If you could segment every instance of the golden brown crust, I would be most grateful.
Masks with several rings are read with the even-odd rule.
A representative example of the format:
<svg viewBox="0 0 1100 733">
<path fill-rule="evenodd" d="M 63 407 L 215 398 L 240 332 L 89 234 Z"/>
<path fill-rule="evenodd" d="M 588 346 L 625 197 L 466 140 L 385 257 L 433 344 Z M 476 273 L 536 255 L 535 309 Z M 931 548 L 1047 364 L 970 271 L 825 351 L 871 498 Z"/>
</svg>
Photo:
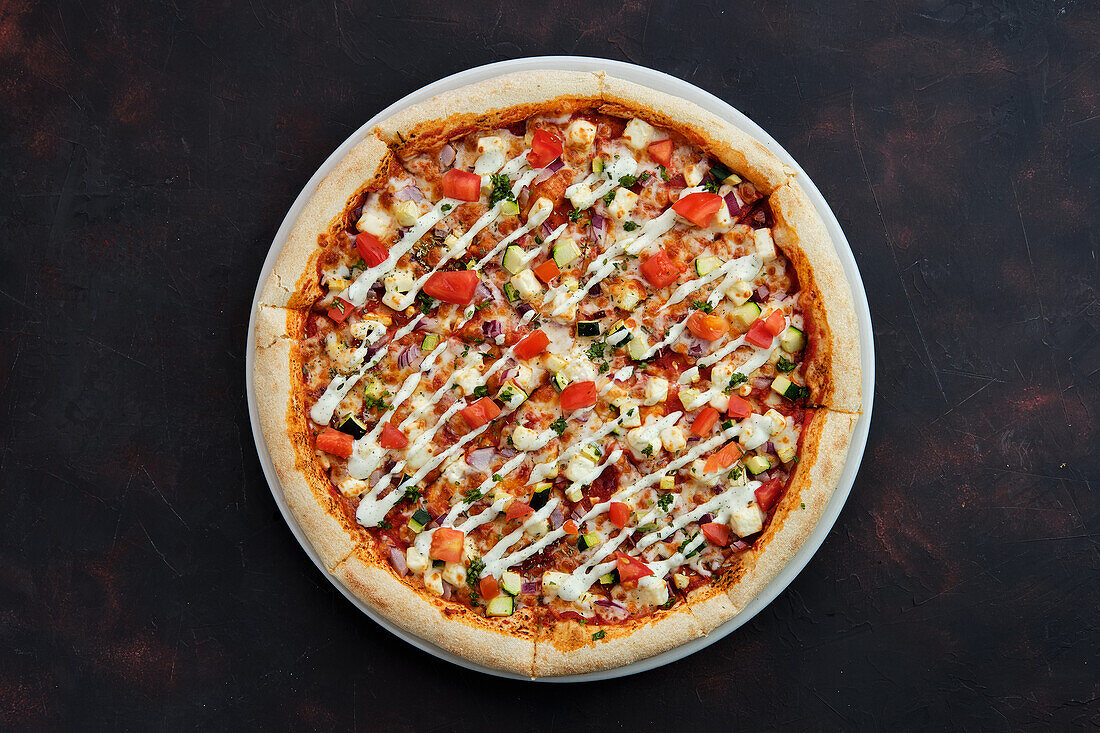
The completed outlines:
<svg viewBox="0 0 1100 733">
<path fill-rule="evenodd" d="M 697 146 L 705 150 L 750 181 L 763 193 L 768 194 L 788 181 L 796 172 L 753 138 L 730 123 L 683 99 L 614 77 L 603 76 L 600 94 L 604 102 L 600 110 L 610 114 L 626 117 L 637 116 L 652 124 L 676 130 Z"/>
<path fill-rule="evenodd" d="M 830 237 L 818 212 L 799 185 L 792 181 L 774 191 L 769 200 L 776 221 L 773 231 L 775 241 L 795 267 L 799 281 L 802 307 L 805 314 L 809 347 L 804 362 L 807 383 L 811 390 L 811 399 L 815 404 L 846 412 L 859 413 L 862 405 L 862 377 L 859 334 L 851 290 Z"/>
<path fill-rule="evenodd" d="M 332 568 L 351 553 L 355 546 L 355 533 L 342 518 L 343 512 L 328 487 L 328 482 L 314 462 L 315 454 L 310 444 L 300 377 L 300 361 L 297 355 L 298 346 L 288 335 L 296 332 L 301 313 L 261 305 L 256 318 L 256 354 L 253 377 L 259 417 L 266 443 L 288 504 L 327 568 Z"/>
<path fill-rule="evenodd" d="M 325 564 L 353 593 L 394 623 L 437 645 L 481 664 L 526 675 L 555 676 L 613 668 L 658 654 L 709 632 L 741 610 L 792 558 L 819 519 L 839 477 L 855 416 L 818 410 L 804 434 L 800 466 L 764 535 L 725 577 L 688 595 L 688 602 L 643 621 L 600 627 L 559 620 L 537 631 L 529 608 L 508 619 L 486 619 L 459 605 L 442 601 L 400 579 L 386 561 L 372 554 L 372 540 L 351 520 L 317 461 L 309 433 L 295 335 L 300 333 L 304 311 L 320 293 L 316 277 L 319 236 L 330 229 L 352 198 L 385 178 L 397 154 L 411 154 L 472 130 L 500 127 L 539 113 L 566 112 L 592 104 L 613 115 L 636 116 L 677 131 L 739 173 L 771 197 L 777 243 L 794 264 L 807 299 L 803 305 L 813 322 L 813 353 L 806 353 L 810 387 L 817 402 L 856 413 L 860 407 L 859 343 L 851 294 L 825 226 L 793 177 L 796 173 L 746 133 L 683 100 L 598 73 L 530 72 L 500 77 L 444 94 L 383 120 L 372 135 L 355 147 L 320 184 L 297 221 L 263 291 L 257 316 L 255 384 L 261 425 L 289 506 Z M 605 630 L 604 638 L 592 640 L 595 630 Z"/>
<path fill-rule="evenodd" d="M 307 308 L 321 293 L 316 282 L 316 260 L 321 251 L 318 245 L 318 237 L 328 230 L 334 218 L 340 215 L 351 198 L 363 190 L 373 187 L 387 175 L 392 154 L 382 141 L 372 134 L 352 148 L 330 173 L 323 178 L 296 221 L 269 277 L 261 293 L 261 304 L 292 308 Z"/>
<path fill-rule="evenodd" d="M 535 624 L 530 609 L 522 609 L 511 617 L 490 619 L 478 615 L 466 607 L 428 595 L 402 581 L 387 564 L 361 548 L 334 570 L 334 576 L 358 597 L 389 620 L 410 632 L 446 650 L 485 666 L 528 676 L 534 676 L 535 648 Z"/>
<path fill-rule="evenodd" d="M 687 605 L 681 603 L 667 611 L 662 611 L 651 618 L 627 622 L 617 626 L 586 625 L 570 620 L 555 621 L 540 627 L 536 648 L 534 674 L 538 677 L 549 677 L 584 673 L 615 668 L 650 657 L 702 636 L 703 632 Z M 593 635 L 601 631 L 605 634 L 602 638 L 593 640 Z"/>
<path fill-rule="evenodd" d="M 479 129 L 487 130 L 509 125 L 537 114 L 551 112 L 569 112 L 598 102 L 600 98 L 599 74 L 586 72 L 550 71 L 530 71 L 504 75 L 448 91 L 398 112 L 380 123 L 375 132 L 401 156 L 408 156 L 441 144 L 446 141 Z"/>
</svg>

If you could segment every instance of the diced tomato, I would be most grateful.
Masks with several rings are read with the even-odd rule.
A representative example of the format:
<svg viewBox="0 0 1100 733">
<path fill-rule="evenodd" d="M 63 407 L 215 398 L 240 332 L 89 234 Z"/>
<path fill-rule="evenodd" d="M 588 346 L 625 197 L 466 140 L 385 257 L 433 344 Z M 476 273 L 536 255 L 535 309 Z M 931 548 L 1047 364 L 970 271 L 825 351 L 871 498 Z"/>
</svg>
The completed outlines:
<svg viewBox="0 0 1100 733">
<path fill-rule="evenodd" d="M 511 521 L 515 519 L 528 516 L 534 512 L 528 503 L 517 500 L 513 500 L 509 506 L 506 513 L 506 521 Z"/>
<path fill-rule="evenodd" d="M 648 152 L 655 162 L 667 167 L 671 164 L 672 144 L 672 139 L 665 139 L 648 144 Z"/>
<path fill-rule="evenodd" d="M 724 204 L 723 198 L 717 194 L 706 192 L 696 192 L 680 198 L 672 207 L 675 212 L 700 227 L 707 227 L 715 215 Z"/>
<path fill-rule="evenodd" d="M 569 412 L 582 408 L 594 406 L 597 401 L 597 392 L 594 380 L 571 384 L 564 388 L 560 396 L 560 403 L 563 410 Z"/>
<path fill-rule="evenodd" d="M 563 154 L 563 144 L 560 138 L 545 129 L 535 130 L 532 141 L 532 148 L 526 157 L 532 168 L 544 168 Z"/>
<path fill-rule="evenodd" d="M 496 578 L 490 575 L 486 575 L 479 580 L 479 587 L 480 595 L 487 600 L 496 597 L 499 593 L 499 584 Z"/>
<path fill-rule="evenodd" d="M 745 340 L 749 343 L 760 348 L 769 348 L 773 342 L 774 336 L 762 319 L 757 319 L 750 327 L 745 336 Z"/>
<path fill-rule="evenodd" d="M 621 551 L 616 553 L 617 570 L 621 582 L 635 581 L 646 576 L 653 575 L 654 571 L 647 566 L 642 560 L 628 555 Z"/>
<path fill-rule="evenodd" d="M 708 405 L 696 417 L 691 427 L 691 432 L 698 437 L 702 437 L 709 434 L 713 428 L 719 417 L 719 413 L 717 409 Z"/>
<path fill-rule="evenodd" d="M 747 400 L 735 395 L 730 395 L 727 412 L 730 416 L 740 420 L 748 417 L 752 412 L 752 406 Z"/>
<path fill-rule="evenodd" d="M 463 555 L 465 534 L 461 531 L 453 528 L 439 527 L 433 533 L 429 553 L 429 558 L 449 562 L 461 562 Z"/>
<path fill-rule="evenodd" d="M 472 429 L 476 429 L 490 422 L 500 415 L 501 409 L 491 397 L 483 397 L 461 410 L 461 414 Z"/>
<path fill-rule="evenodd" d="M 630 509 L 627 504 L 620 502 L 611 502 L 609 510 L 609 517 L 612 523 L 620 528 L 624 528 L 628 523 L 630 515 Z"/>
<path fill-rule="evenodd" d="M 328 312 L 328 317 L 337 323 L 342 323 L 354 310 L 354 306 L 349 302 L 341 298 L 337 297 L 333 300 L 333 305 Z"/>
<path fill-rule="evenodd" d="M 786 325 L 785 319 L 781 311 L 776 311 L 769 315 L 764 322 L 766 328 L 773 336 L 777 336 L 785 329 Z"/>
<path fill-rule="evenodd" d="M 730 529 L 728 525 L 715 522 L 709 522 L 701 525 L 700 529 L 705 538 L 711 543 L 723 547 L 728 546 L 730 539 Z"/>
<path fill-rule="evenodd" d="M 679 276 L 683 269 L 681 265 L 669 257 L 666 250 L 662 249 L 655 254 L 648 258 L 641 266 L 641 271 L 646 280 L 656 288 L 662 288 L 674 282 Z"/>
<path fill-rule="evenodd" d="M 437 272 L 433 273 L 425 283 L 422 289 L 425 294 L 435 299 L 454 304 L 465 305 L 471 304 L 480 281 L 477 272 L 473 270 L 459 270 L 461 271 Z"/>
<path fill-rule="evenodd" d="M 554 260 L 551 259 L 531 269 L 534 275 L 544 283 L 548 285 L 556 278 L 560 275 L 560 269 Z"/>
<path fill-rule="evenodd" d="M 525 359 L 529 359 L 542 353 L 549 344 L 549 339 L 545 333 L 541 330 L 536 330 L 528 335 L 513 347 L 513 354 L 518 358 Z"/>
<path fill-rule="evenodd" d="M 389 253 L 388 249 L 375 235 L 365 232 L 360 232 L 356 238 L 356 247 L 361 257 L 368 266 L 373 267 L 380 265 L 388 258 Z"/>
<path fill-rule="evenodd" d="M 331 428 L 325 428 L 317 437 L 317 449 L 330 454 L 346 458 L 351 456 L 353 450 L 354 438 L 350 435 Z"/>
<path fill-rule="evenodd" d="M 758 506 L 765 511 L 769 510 L 776 504 L 779 499 L 783 489 L 783 485 L 781 479 L 777 477 L 769 480 L 755 490 L 754 493 Z"/>
<path fill-rule="evenodd" d="M 704 466 L 705 473 L 712 473 L 729 468 L 742 456 L 742 451 L 739 445 L 736 441 L 731 441 L 716 453 L 711 455 L 707 460 Z"/>
<path fill-rule="evenodd" d="M 442 177 L 443 196 L 464 201 L 476 201 L 480 198 L 481 176 L 471 172 L 462 171 L 457 169 L 450 169 Z"/>
<path fill-rule="evenodd" d="M 384 424 L 381 435 L 378 442 L 381 447 L 388 449 L 398 449 L 406 447 L 409 442 L 408 438 L 401 430 L 394 426 L 389 422 Z"/>
<path fill-rule="evenodd" d="M 697 337 L 704 340 L 712 341 L 722 337 L 730 329 L 727 321 L 719 315 L 702 313 L 702 311 L 694 311 L 687 320 L 687 328 Z"/>
<path fill-rule="evenodd" d="M 563 531 L 568 535 L 574 536 L 578 534 L 579 532 L 578 528 L 575 522 L 571 518 L 570 520 L 566 520 L 562 526 Z"/>
</svg>

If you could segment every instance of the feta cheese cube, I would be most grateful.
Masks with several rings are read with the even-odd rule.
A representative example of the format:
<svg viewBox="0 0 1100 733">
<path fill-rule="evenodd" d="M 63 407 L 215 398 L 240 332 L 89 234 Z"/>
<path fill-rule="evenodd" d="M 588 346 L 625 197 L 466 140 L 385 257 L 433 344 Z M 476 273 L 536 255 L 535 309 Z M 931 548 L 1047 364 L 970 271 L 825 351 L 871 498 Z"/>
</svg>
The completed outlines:
<svg viewBox="0 0 1100 733">
<path fill-rule="evenodd" d="M 729 403 L 729 397 L 721 392 L 711 394 L 710 400 L 708 402 L 709 406 L 713 407 L 721 413 L 723 413 L 728 409 Z"/>
<path fill-rule="evenodd" d="M 433 594 L 441 596 L 443 593 L 443 580 L 441 571 L 438 568 L 430 567 L 423 573 L 423 581 L 426 589 Z"/>
<path fill-rule="evenodd" d="M 770 229 L 763 228 L 753 230 L 753 235 L 754 247 L 756 254 L 766 262 L 776 259 L 776 254 L 774 242 Z"/>
<path fill-rule="evenodd" d="M 442 572 L 443 579 L 454 586 L 460 587 L 466 583 L 467 574 L 465 566 L 461 563 L 457 562 L 447 562 Z"/>
<path fill-rule="evenodd" d="M 479 156 L 474 166 L 474 173 L 484 176 L 495 173 L 502 168 L 506 160 L 506 145 L 500 137 L 491 136 L 478 139 L 477 147 Z"/>
<path fill-rule="evenodd" d="M 654 575 L 650 575 L 639 579 L 636 588 L 629 593 L 636 604 L 642 606 L 660 606 L 668 601 L 668 589 L 665 580 Z"/>
<path fill-rule="evenodd" d="M 682 450 L 686 447 L 686 437 L 683 430 L 678 426 L 674 425 L 664 429 L 660 433 L 660 438 L 664 448 L 669 451 L 674 452 Z"/>
<path fill-rule="evenodd" d="M 622 220 L 628 217 L 638 202 L 639 196 L 627 188 L 621 187 L 616 190 L 614 198 L 608 208 L 610 215 L 617 220 Z"/>
<path fill-rule="evenodd" d="M 421 214 L 420 206 L 414 201 L 406 200 L 401 201 L 394 205 L 393 210 L 394 216 L 399 225 L 403 227 L 411 227 L 415 225 Z"/>
<path fill-rule="evenodd" d="M 752 284 L 742 280 L 738 280 L 725 289 L 725 295 L 734 305 L 739 306 L 747 302 L 754 292 L 754 288 Z"/>
<path fill-rule="evenodd" d="M 628 428 L 641 427 L 641 419 L 640 408 L 637 402 L 627 397 L 623 397 L 614 400 L 611 404 L 619 411 L 621 418 L 620 425 Z"/>
<path fill-rule="evenodd" d="M 410 546 L 406 552 L 406 564 L 411 571 L 417 574 L 423 574 L 433 565 L 427 553 L 421 551 L 414 546 Z"/>
<path fill-rule="evenodd" d="M 655 377 L 648 380 L 645 387 L 645 399 L 644 404 L 648 406 L 652 406 L 664 401 L 668 395 L 669 384 L 668 380 L 659 377 Z"/>
<path fill-rule="evenodd" d="M 706 404 L 709 396 L 697 389 L 693 388 L 685 388 L 680 390 L 678 395 L 681 403 L 687 411 L 694 410 Z"/>
<path fill-rule="evenodd" d="M 526 300 L 530 300 L 538 296 L 542 291 L 542 286 L 538 280 L 530 269 L 526 269 L 511 278 L 510 282 L 522 298 Z"/>
<path fill-rule="evenodd" d="M 632 312 L 646 295 L 640 284 L 632 280 L 624 280 L 608 286 L 613 303 L 619 308 L 625 311 Z"/>
<path fill-rule="evenodd" d="M 513 410 L 517 408 L 526 400 L 528 396 L 525 391 L 519 388 L 512 380 L 505 383 L 501 387 L 497 394 L 497 398 L 509 408 Z"/>
<path fill-rule="evenodd" d="M 474 368 L 465 368 L 455 373 L 454 378 L 455 383 L 459 386 L 465 396 L 472 395 L 474 390 L 483 383 L 482 376 L 479 370 Z"/>
<path fill-rule="evenodd" d="M 557 594 L 561 587 L 569 578 L 569 574 L 558 571 L 547 571 L 543 573 L 542 582 L 542 595 L 546 598 L 552 599 L 557 597 Z"/>
<path fill-rule="evenodd" d="M 340 482 L 339 487 L 342 494 L 347 497 L 358 496 L 369 489 L 369 483 L 360 479 L 349 477 Z"/>
<path fill-rule="evenodd" d="M 705 161 L 697 161 L 684 166 L 683 171 L 683 176 L 689 187 L 697 186 L 703 179 L 709 168 Z"/>
<path fill-rule="evenodd" d="M 361 232 L 365 232 L 380 238 L 388 234 L 392 224 L 392 218 L 385 212 L 372 207 L 370 208 L 364 207 L 362 214 L 356 224 L 357 229 Z"/>
<path fill-rule="evenodd" d="M 564 470 L 564 476 L 572 482 L 583 484 L 591 481 L 595 470 L 595 464 L 588 459 L 580 455 L 575 455 L 568 462 Z M 580 499 L 570 499 L 577 502 Z"/>
<path fill-rule="evenodd" d="M 542 447 L 542 442 L 537 431 L 531 429 L 523 426 L 517 426 L 513 431 L 511 438 L 513 446 L 518 451 L 525 452 L 537 450 Z"/>
<path fill-rule="evenodd" d="M 589 148 L 594 142 L 596 137 L 597 129 L 596 125 L 586 120 L 580 119 L 571 121 L 566 130 L 566 136 L 568 141 L 571 146 L 579 148 Z"/>
<path fill-rule="evenodd" d="M 638 118 L 632 118 L 626 125 L 622 137 L 625 143 L 632 149 L 636 151 L 640 151 L 646 148 L 650 142 L 652 142 L 658 134 L 656 129 L 648 123 Z"/>
<path fill-rule="evenodd" d="M 740 537 L 744 537 L 753 534 L 762 530 L 764 518 L 764 514 L 755 503 L 745 507 L 737 509 L 731 513 L 728 523 L 732 530 Z"/>
</svg>

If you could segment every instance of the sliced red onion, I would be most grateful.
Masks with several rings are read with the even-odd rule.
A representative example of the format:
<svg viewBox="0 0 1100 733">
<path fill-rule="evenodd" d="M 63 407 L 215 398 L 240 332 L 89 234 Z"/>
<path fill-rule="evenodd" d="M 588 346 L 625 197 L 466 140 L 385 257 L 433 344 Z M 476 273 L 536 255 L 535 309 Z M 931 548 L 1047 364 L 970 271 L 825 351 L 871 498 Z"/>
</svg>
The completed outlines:
<svg viewBox="0 0 1100 733">
<path fill-rule="evenodd" d="M 583 516 L 580 512 L 575 510 L 571 513 L 570 518 L 576 522 L 581 521 Z"/>
<path fill-rule="evenodd" d="M 406 187 L 398 191 L 394 195 L 394 199 L 401 200 L 421 201 L 425 198 L 422 192 L 415 186 L 406 186 Z"/>
<path fill-rule="evenodd" d="M 501 456 L 505 461 L 514 457 L 519 453 L 515 449 L 510 446 L 506 446 L 501 448 L 499 452 Z"/>
<path fill-rule="evenodd" d="M 560 505 L 555 507 L 555 508 L 549 517 L 550 527 L 556 530 L 564 524 L 564 517 Z"/>
<path fill-rule="evenodd" d="M 517 371 L 511 368 L 506 368 L 502 373 L 500 379 L 502 383 L 506 381 Z"/>
<path fill-rule="evenodd" d="M 589 294 L 593 296 L 598 297 L 602 295 L 602 286 L 598 283 L 594 284 L 589 290 Z"/>
<path fill-rule="evenodd" d="M 403 576 L 407 574 L 408 570 L 405 555 L 402 551 L 396 548 L 391 548 L 389 551 L 389 560 L 391 564 L 398 573 Z"/>
<path fill-rule="evenodd" d="M 478 303 L 493 299 L 493 291 L 483 282 L 480 281 L 475 292 L 475 299 Z"/>
<path fill-rule="evenodd" d="M 517 312 L 522 316 L 534 310 L 532 306 L 526 303 L 521 303 L 517 308 Z"/>
<path fill-rule="evenodd" d="M 731 217 L 736 217 L 740 215 L 742 207 L 735 192 L 732 191 L 725 195 L 724 199 Z"/>
<path fill-rule="evenodd" d="M 454 587 L 450 583 L 446 581 L 442 581 L 443 591 L 442 599 L 449 600 L 452 596 L 454 592 Z"/>
<path fill-rule="evenodd" d="M 766 301 L 769 295 L 770 291 L 767 285 L 763 284 L 757 287 L 756 294 L 760 301 L 762 302 Z"/>
<path fill-rule="evenodd" d="M 521 594 L 532 594 L 537 593 L 540 585 L 539 581 L 523 581 L 521 585 Z"/>
<path fill-rule="evenodd" d="M 747 549 L 750 545 L 740 540 L 734 540 L 730 546 L 734 549 L 740 551 Z"/>
<path fill-rule="evenodd" d="M 766 378 L 762 378 L 758 377 L 753 380 L 753 386 L 757 388 L 764 388 L 769 386 L 770 380 Z"/>
<path fill-rule="evenodd" d="M 555 171 L 548 167 L 542 168 L 532 181 L 532 186 L 537 186 L 551 177 L 552 177 Z"/>
<path fill-rule="evenodd" d="M 591 224 L 592 228 L 601 232 L 606 228 L 606 219 L 602 216 L 598 214 L 593 214 L 591 218 Z"/>
<path fill-rule="evenodd" d="M 398 358 L 398 367 L 402 369 L 409 367 L 413 362 L 420 351 L 419 347 L 411 346 L 407 346 L 401 353 Z"/>
<path fill-rule="evenodd" d="M 689 347 L 688 351 L 689 355 L 696 358 L 702 356 L 705 350 L 704 346 L 696 340 L 692 340 L 694 341 Z"/>
<path fill-rule="evenodd" d="M 704 524 L 713 521 L 713 514 L 708 513 L 699 518 L 699 524 Z"/>
<path fill-rule="evenodd" d="M 553 227 L 548 223 L 544 223 L 541 228 L 543 238 L 549 237 L 552 232 L 554 231 L 554 227 Z"/>
<path fill-rule="evenodd" d="M 594 601 L 594 604 L 599 606 L 620 609 L 620 610 L 626 608 L 614 600 L 601 598 Z"/>
<path fill-rule="evenodd" d="M 379 282 L 375 282 L 369 289 L 368 292 L 371 296 L 376 297 L 380 297 L 384 293 L 385 289 L 383 283 Z"/>
<path fill-rule="evenodd" d="M 555 172 L 561 169 L 564 165 L 559 157 L 545 167 L 546 170 L 550 170 L 551 172 Z"/>
<path fill-rule="evenodd" d="M 467 457 L 467 461 L 470 466 L 480 471 L 488 471 L 496 451 L 492 448 L 482 448 L 472 451 Z"/>
<path fill-rule="evenodd" d="M 431 317 L 424 317 L 418 322 L 415 331 L 431 331 L 438 323 L 436 319 Z"/>
<path fill-rule="evenodd" d="M 439 162 L 441 166 L 445 168 L 449 167 L 454 163 L 456 156 L 456 151 L 451 145 L 447 144 L 441 148 L 439 155 Z"/>
<path fill-rule="evenodd" d="M 503 328 L 499 321 L 495 320 L 489 320 L 482 323 L 482 332 L 488 337 L 495 337 L 503 333 Z"/>
<path fill-rule="evenodd" d="M 765 445 L 766 452 L 772 454 L 776 453 L 776 449 L 774 444 L 772 441 L 768 441 Z"/>
</svg>

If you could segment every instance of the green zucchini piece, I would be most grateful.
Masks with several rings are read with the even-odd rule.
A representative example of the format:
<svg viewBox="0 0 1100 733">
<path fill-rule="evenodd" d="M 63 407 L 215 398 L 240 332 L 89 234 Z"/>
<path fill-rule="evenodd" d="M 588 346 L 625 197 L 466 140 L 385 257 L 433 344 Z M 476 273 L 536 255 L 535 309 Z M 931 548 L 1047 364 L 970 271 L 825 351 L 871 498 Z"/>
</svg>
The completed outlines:
<svg viewBox="0 0 1100 733">
<path fill-rule="evenodd" d="M 519 301 L 520 297 L 515 287 L 509 282 L 505 282 L 503 286 L 503 291 L 507 299 L 511 303 L 515 303 Z"/>
<path fill-rule="evenodd" d="M 511 274 L 516 274 L 525 268 L 526 253 L 524 249 L 517 245 L 513 244 L 506 247 L 502 263 L 504 268 Z"/>
<path fill-rule="evenodd" d="M 353 415 L 349 414 L 339 422 L 338 427 L 339 431 L 350 435 L 357 439 L 361 438 L 367 433 L 367 426 Z"/>
<path fill-rule="evenodd" d="M 649 349 L 649 345 L 647 340 L 636 335 L 627 343 L 626 350 L 629 356 L 635 360 L 641 360 Z"/>
<path fill-rule="evenodd" d="M 553 484 L 548 482 L 536 484 L 530 503 L 531 508 L 537 511 L 545 506 L 549 498 L 550 492 Z"/>
<path fill-rule="evenodd" d="M 517 595 L 521 592 L 523 579 L 518 573 L 511 571 L 506 571 L 501 574 L 500 585 L 501 589 L 506 593 L 513 596 Z"/>
<path fill-rule="evenodd" d="M 600 157 L 595 157 L 592 162 L 592 171 L 595 173 L 599 173 L 603 172 L 604 168 L 604 160 Z"/>
<path fill-rule="evenodd" d="M 704 276 L 715 270 L 723 264 L 722 260 L 716 257 L 710 256 L 706 257 L 695 258 L 695 268 L 697 275 Z"/>
<path fill-rule="evenodd" d="M 502 215 L 519 215 L 519 204 L 514 200 L 505 200 L 501 202 L 500 209 Z"/>
<path fill-rule="evenodd" d="M 581 252 L 575 242 L 571 239 L 565 239 L 553 245 L 553 257 L 559 268 L 563 268 L 581 256 Z"/>
<path fill-rule="evenodd" d="M 486 615 L 494 617 L 505 617 L 514 614 L 514 601 L 512 596 L 508 595 L 499 595 L 487 602 L 486 609 Z"/>
<path fill-rule="evenodd" d="M 598 463 L 602 455 L 602 451 L 596 444 L 588 444 L 578 452 L 578 456 L 586 459 L 594 463 Z"/>
<path fill-rule="evenodd" d="M 736 308 L 732 311 L 730 320 L 740 331 L 745 331 L 761 316 L 761 310 L 759 305 L 753 302 L 749 301 Z"/>
<path fill-rule="evenodd" d="M 600 335 L 600 323 L 597 319 L 596 321 L 577 321 L 577 337 L 594 337 Z"/>
<path fill-rule="evenodd" d="M 414 532 L 419 533 L 431 522 L 431 515 L 423 509 L 417 509 L 410 518 L 408 525 Z"/>
<path fill-rule="evenodd" d="M 563 372 L 554 373 L 552 380 L 556 389 L 561 392 L 570 382 Z"/>
<path fill-rule="evenodd" d="M 806 344 L 806 340 L 803 332 L 799 329 L 793 326 L 788 326 L 780 337 L 779 345 L 781 349 L 789 353 L 796 353 L 803 350 Z"/>
<path fill-rule="evenodd" d="M 594 547 L 601 544 L 599 534 L 595 532 L 590 532 L 581 535 L 577 542 L 578 549 L 582 550 Z"/>
<path fill-rule="evenodd" d="M 615 584 L 616 580 L 616 571 L 612 571 L 604 575 L 599 578 L 599 582 L 603 585 L 611 585 Z"/>
<path fill-rule="evenodd" d="M 441 338 L 435 334 L 427 334 L 422 343 L 422 351 L 429 352 L 438 346 Z"/>
<path fill-rule="evenodd" d="M 744 460 L 744 463 L 749 472 L 755 475 L 765 472 L 771 468 L 770 462 L 766 456 L 756 455 L 751 455 Z"/>
</svg>

